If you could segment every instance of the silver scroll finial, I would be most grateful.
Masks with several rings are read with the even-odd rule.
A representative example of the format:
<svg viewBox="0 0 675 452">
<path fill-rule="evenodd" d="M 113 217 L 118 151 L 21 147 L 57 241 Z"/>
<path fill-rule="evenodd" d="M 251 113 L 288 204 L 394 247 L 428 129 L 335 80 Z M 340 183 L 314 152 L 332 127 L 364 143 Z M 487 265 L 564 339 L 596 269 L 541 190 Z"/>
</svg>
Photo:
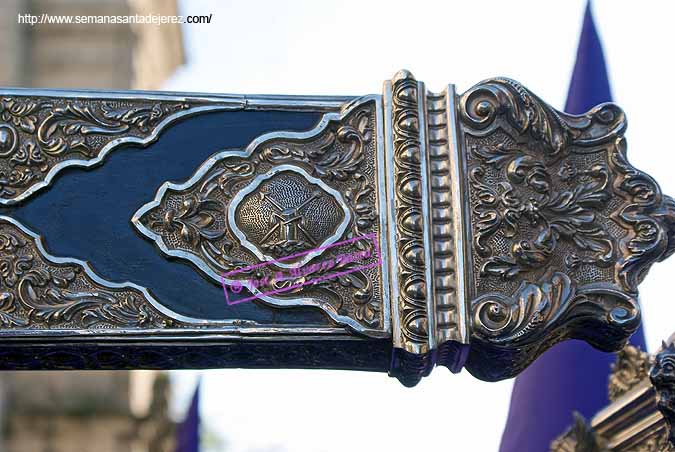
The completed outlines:
<svg viewBox="0 0 675 452">
<path fill-rule="evenodd" d="M 640 323 L 640 313 L 637 301 L 637 285 L 651 265 L 671 254 L 675 241 L 673 200 L 663 195 L 654 180 L 631 166 L 626 159 L 625 116 L 615 104 L 603 104 L 582 115 L 574 116 L 555 111 L 516 82 L 506 79 L 492 79 L 479 84 L 463 94 L 459 101 L 460 128 L 463 140 L 468 183 L 467 205 L 471 224 L 473 291 L 472 298 L 473 334 L 472 353 L 467 364 L 468 369 L 480 378 L 495 379 L 513 376 L 548 347 L 565 338 L 583 339 L 603 350 L 619 349 Z"/>
<path fill-rule="evenodd" d="M 407 72 L 400 72 L 384 87 L 390 159 L 387 177 L 389 193 L 392 305 L 394 344 L 401 352 L 401 374 L 426 375 L 438 355 L 448 358 L 443 344 L 470 344 L 465 367 L 480 379 L 497 380 L 514 376 L 551 345 L 568 338 L 583 339 L 603 350 L 619 349 L 640 324 L 637 287 L 651 264 L 672 254 L 675 214 L 673 200 L 663 195 L 653 179 L 632 167 L 626 160 L 625 115 L 615 104 L 603 104 L 578 117 L 556 111 L 515 81 L 502 78 L 486 80 L 457 97 L 451 84 L 441 95 L 431 94 Z M 463 362 L 464 347 L 458 346 L 450 355 L 454 363 L 440 362 L 450 367 Z"/>
</svg>

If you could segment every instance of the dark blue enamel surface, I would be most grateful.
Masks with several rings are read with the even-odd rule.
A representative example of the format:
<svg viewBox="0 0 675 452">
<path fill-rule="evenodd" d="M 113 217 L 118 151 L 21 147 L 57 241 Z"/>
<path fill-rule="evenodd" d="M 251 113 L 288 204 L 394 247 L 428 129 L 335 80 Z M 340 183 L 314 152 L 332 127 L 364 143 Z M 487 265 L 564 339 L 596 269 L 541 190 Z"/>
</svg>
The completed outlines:
<svg viewBox="0 0 675 452">
<path fill-rule="evenodd" d="M 183 315 L 202 318 L 240 318 L 274 323 L 301 322 L 326 324 L 326 317 L 316 309 L 292 309 L 278 312 L 256 303 L 243 303 L 229 306 L 225 303 L 222 288 L 204 277 L 184 261 L 167 259 L 152 242 L 138 233 L 129 220 L 139 207 L 153 199 L 158 188 L 164 181 L 185 182 L 210 155 L 228 148 L 242 148 L 259 135 L 272 131 L 285 130 L 301 131 L 313 128 L 321 118 L 321 113 L 277 112 L 242 112 L 211 113 L 187 119 L 170 127 L 162 133 L 158 141 L 148 147 L 124 146 L 112 151 L 101 166 L 94 169 L 70 168 L 63 170 L 47 189 L 30 198 L 19 207 L 1 208 L 2 213 L 12 216 L 42 237 L 49 252 L 58 257 L 73 257 L 88 261 L 96 273 L 106 280 L 117 282 L 130 281 L 147 288 L 164 305 Z"/>
</svg>

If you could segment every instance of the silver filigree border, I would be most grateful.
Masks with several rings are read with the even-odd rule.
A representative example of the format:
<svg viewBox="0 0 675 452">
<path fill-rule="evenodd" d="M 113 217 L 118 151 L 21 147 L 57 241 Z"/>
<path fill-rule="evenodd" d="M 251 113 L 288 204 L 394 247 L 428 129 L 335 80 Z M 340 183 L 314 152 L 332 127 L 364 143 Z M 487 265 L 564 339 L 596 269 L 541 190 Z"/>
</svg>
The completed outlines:
<svg viewBox="0 0 675 452">
<path fill-rule="evenodd" d="M 17 204 L 30 197 L 35 193 L 49 186 L 58 173 L 69 167 L 89 168 L 101 164 L 112 150 L 123 144 L 136 144 L 145 146 L 155 141 L 166 126 L 181 118 L 185 118 L 208 112 L 252 110 L 315 111 L 338 111 L 344 103 L 350 101 L 354 97 L 340 96 L 284 96 L 262 95 L 258 96 L 242 95 L 165 92 L 125 91 L 54 90 L 36 90 L 21 88 L 2 88 L 0 92 L 0 97 L 7 96 L 53 97 L 74 99 L 105 100 L 149 100 L 211 103 L 210 104 L 174 113 L 168 116 L 156 126 L 148 136 L 141 138 L 130 136 L 113 140 L 102 148 L 97 157 L 90 159 L 68 159 L 53 166 L 47 173 L 44 180 L 37 182 L 21 194 L 11 199 L 0 198 L 0 206 Z"/>
<path fill-rule="evenodd" d="M 95 329 L 91 330 L 83 329 L 6 330 L 0 328 L 0 337 L 9 339 L 22 338 L 38 339 L 42 338 L 67 337 L 86 338 L 94 336 L 100 337 L 131 336 L 149 340 L 170 340 L 178 337 L 185 339 L 226 334 L 228 338 L 255 336 L 264 336 L 333 335 L 341 335 L 348 334 L 344 328 L 281 326 L 271 326 L 248 320 L 236 319 L 227 319 L 219 320 L 188 317 L 169 309 L 152 296 L 148 289 L 128 281 L 119 283 L 109 281 L 100 277 L 91 267 L 88 262 L 72 257 L 57 257 L 47 251 L 42 237 L 12 217 L 0 215 L 0 221 L 11 224 L 33 239 L 42 258 L 51 263 L 55 264 L 78 265 L 92 281 L 104 287 L 114 289 L 130 289 L 137 290 L 151 306 L 167 317 L 185 325 L 181 327 L 153 328 L 135 328 Z"/>
</svg>

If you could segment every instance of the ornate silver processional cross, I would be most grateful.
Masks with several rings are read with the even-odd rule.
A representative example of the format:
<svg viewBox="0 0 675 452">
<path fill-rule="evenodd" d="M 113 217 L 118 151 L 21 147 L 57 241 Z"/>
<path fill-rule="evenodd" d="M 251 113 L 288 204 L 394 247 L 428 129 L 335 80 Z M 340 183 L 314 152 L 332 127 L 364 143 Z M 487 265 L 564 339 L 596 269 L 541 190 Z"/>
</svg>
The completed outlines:
<svg viewBox="0 0 675 452">
<path fill-rule="evenodd" d="M 487 79 L 459 95 L 452 84 L 434 94 L 405 70 L 384 84 L 383 94 L 354 97 L 263 96 L 3 89 L 0 110 L 0 365 L 3 369 L 100 369 L 246 367 L 332 368 L 387 372 L 412 386 L 439 364 L 457 372 L 464 368 L 480 379 L 497 380 L 515 376 L 548 347 L 567 338 L 583 339 L 605 351 L 619 350 L 640 324 L 637 287 L 652 264 L 670 255 L 675 247 L 675 206 L 650 177 L 631 166 L 626 157 L 624 112 L 613 104 L 603 104 L 578 117 L 556 111 L 515 81 L 503 78 Z"/>
</svg>

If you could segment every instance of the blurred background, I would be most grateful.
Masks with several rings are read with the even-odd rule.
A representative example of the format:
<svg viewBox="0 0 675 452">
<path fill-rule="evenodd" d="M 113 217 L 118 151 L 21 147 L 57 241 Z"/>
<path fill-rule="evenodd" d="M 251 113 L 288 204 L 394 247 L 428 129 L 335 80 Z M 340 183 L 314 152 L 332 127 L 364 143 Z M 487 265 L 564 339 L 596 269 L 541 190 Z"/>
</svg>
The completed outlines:
<svg viewBox="0 0 675 452">
<path fill-rule="evenodd" d="M 482 79 L 502 74 L 520 81 L 556 108 L 562 109 L 573 65 L 585 1 L 545 2 L 360 1 L 322 2 L 306 0 L 281 1 L 69 0 L 5 0 L 0 3 L 0 86 L 120 89 L 152 89 L 238 93 L 327 94 L 357 95 L 380 92 L 381 82 L 405 66 L 433 91 L 441 91 L 447 82 L 455 83 L 460 93 Z M 0 452 L 173 451 L 175 430 L 186 414 L 199 379 L 202 450 L 239 452 L 373 450 L 403 451 L 416 450 L 497 451 L 506 415 L 512 382 L 483 383 L 464 373 L 455 376 L 440 368 L 411 390 L 384 375 L 349 372 L 269 370 L 10 373 L 0 373 Z M 669 105 L 675 105 L 675 94 L 667 82 L 673 73 L 674 9 L 670 2 L 636 2 L 603 0 L 593 3 L 595 17 L 603 42 L 615 101 L 627 112 L 630 126 L 627 134 L 631 162 L 659 180 L 665 193 L 675 194 Z M 652 351 L 675 330 L 675 304 L 670 299 L 669 279 L 675 272 L 675 260 L 654 267 L 641 288 L 648 348 Z M 18 13 L 63 15 L 213 14 L 210 25 L 19 25 Z"/>
</svg>

